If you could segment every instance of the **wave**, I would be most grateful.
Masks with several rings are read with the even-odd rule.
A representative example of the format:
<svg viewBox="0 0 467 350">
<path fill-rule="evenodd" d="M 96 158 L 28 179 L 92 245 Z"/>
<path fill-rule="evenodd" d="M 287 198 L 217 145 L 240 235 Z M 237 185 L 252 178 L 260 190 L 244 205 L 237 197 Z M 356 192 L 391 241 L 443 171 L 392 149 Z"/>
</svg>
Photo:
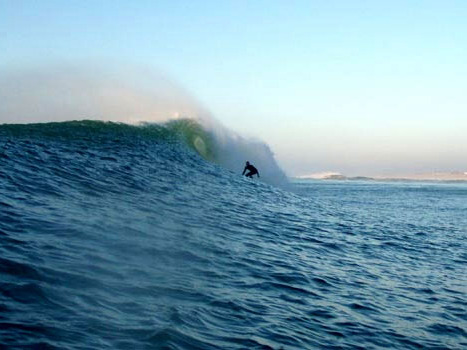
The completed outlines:
<svg viewBox="0 0 467 350">
<path fill-rule="evenodd" d="M 280 185 L 286 184 L 286 177 L 275 161 L 273 154 L 265 144 L 250 141 L 225 131 L 209 129 L 193 119 L 180 119 L 159 123 L 146 123 L 135 125 L 122 123 L 88 120 L 61 122 L 24 124 L 4 124 L 0 126 L 0 135 L 5 143 L 3 148 L 7 149 L 10 138 L 30 139 L 37 138 L 61 141 L 69 141 L 78 140 L 90 143 L 109 141 L 117 141 L 121 143 L 162 142 L 178 143 L 194 151 L 205 160 L 215 163 L 237 173 L 241 172 L 244 162 L 248 159 L 259 167 L 261 174 L 261 180 L 271 184 Z"/>
<path fill-rule="evenodd" d="M 37 67 L 29 69 L 7 69 L 0 73 L 0 122 L 6 123 L 2 128 L 13 134 L 26 134 L 65 138 L 80 138 L 131 137 L 138 139 L 169 139 L 182 141 L 204 158 L 237 173 L 241 172 L 246 161 L 252 162 L 260 171 L 262 181 L 280 186 L 287 182 L 286 174 L 279 167 L 269 146 L 261 141 L 243 137 L 226 128 L 186 91 L 166 77 L 140 68 L 102 67 L 81 65 L 58 65 Z M 7 126 L 12 123 L 21 123 L 25 126 Z"/>
<path fill-rule="evenodd" d="M 465 321 L 464 281 L 465 253 L 465 189 L 462 185 L 416 187 L 375 183 L 370 186 L 349 182 L 328 186 L 302 181 L 288 191 L 234 174 L 218 165 L 243 145 L 241 140 L 226 141 L 202 124 L 190 119 L 138 125 L 98 121 L 78 121 L 38 124 L 0 124 L 0 182 L 0 312 L 0 348 L 115 349 L 217 349 L 221 348 L 238 349 L 328 349 L 343 339 L 341 349 L 461 348 L 466 334 L 458 325 Z M 414 326 L 407 333 L 407 322 Z"/>
</svg>

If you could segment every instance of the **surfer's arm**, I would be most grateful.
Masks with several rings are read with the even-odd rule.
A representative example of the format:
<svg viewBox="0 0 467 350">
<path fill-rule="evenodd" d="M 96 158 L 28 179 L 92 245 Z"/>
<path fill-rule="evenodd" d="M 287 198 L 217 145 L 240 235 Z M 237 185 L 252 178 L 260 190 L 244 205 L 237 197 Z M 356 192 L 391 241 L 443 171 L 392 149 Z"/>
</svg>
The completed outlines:
<svg viewBox="0 0 467 350">
<path fill-rule="evenodd" d="M 244 175 L 247 169 L 247 167 L 245 167 L 242 173 L 242 175 Z"/>
</svg>

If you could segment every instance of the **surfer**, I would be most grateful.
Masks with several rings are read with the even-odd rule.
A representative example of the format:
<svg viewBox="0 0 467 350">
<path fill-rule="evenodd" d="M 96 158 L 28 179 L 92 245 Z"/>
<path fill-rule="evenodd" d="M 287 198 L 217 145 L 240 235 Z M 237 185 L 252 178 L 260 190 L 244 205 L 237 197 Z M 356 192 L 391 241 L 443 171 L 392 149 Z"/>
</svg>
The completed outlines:
<svg viewBox="0 0 467 350">
<path fill-rule="evenodd" d="M 244 175 L 247 170 L 249 172 L 244 176 L 251 178 L 254 176 L 252 175 L 257 175 L 259 179 L 259 173 L 257 169 L 247 161 L 244 169 L 242 175 Z"/>
</svg>

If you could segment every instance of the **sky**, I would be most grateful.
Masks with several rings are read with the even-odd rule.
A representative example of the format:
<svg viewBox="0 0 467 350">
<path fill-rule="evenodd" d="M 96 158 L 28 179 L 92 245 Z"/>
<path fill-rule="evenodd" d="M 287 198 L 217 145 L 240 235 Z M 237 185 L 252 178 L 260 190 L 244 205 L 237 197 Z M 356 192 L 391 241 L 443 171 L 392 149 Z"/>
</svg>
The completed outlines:
<svg viewBox="0 0 467 350">
<path fill-rule="evenodd" d="M 225 126 L 245 136 L 259 138 L 270 146 L 283 169 L 291 176 L 330 171 L 351 175 L 395 175 L 439 171 L 467 171 L 467 0 L 394 0 L 390 1 L 340 0 L 275 1 L 271 0 L 126 1 L 82 0 L 53 1 L 0 0 L 0 70 L 61 62 L 94 61 L 104 63 L 141 65 L 162 72 L 182 86 Z"/>
</svg>

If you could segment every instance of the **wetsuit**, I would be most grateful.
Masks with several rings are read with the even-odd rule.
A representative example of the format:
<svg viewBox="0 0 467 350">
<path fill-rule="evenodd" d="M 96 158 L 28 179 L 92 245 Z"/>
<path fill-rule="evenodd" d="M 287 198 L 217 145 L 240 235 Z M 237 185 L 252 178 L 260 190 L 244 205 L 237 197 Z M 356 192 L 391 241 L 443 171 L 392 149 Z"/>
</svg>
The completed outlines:
<svg viewBox="0 0 467 350">
<path fill-rule="evenodd" d="M 246 165 L 242 174 L 243 176 L 248 169 L 248 174 L 247 172 L 246 177 L 248 177 L 252 178 L 254 176 L 252 175 L 257 175 L 259 178 L 259 174 L 258 171 L 253 165 L 250 164 Z"/>
</svg>

